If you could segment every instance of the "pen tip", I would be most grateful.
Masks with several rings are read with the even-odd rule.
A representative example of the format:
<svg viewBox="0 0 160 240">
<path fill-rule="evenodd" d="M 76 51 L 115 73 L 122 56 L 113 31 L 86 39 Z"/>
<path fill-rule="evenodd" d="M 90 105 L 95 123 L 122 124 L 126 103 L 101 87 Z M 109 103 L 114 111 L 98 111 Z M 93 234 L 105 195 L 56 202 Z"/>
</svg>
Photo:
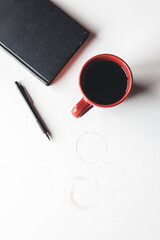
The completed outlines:
<svg viewBox="0 0 160 240">
<path fill-rule="evenodd" d="M 48 139 L 50 140 L 50 137 L 48 132 L 45 133 Z"/>
</svg>

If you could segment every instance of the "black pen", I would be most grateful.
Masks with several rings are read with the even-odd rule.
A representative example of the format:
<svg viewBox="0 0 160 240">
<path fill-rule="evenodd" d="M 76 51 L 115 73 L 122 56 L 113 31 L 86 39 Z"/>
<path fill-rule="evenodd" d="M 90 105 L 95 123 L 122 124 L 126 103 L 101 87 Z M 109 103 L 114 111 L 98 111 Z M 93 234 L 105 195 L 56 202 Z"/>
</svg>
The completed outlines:
<svg viewBox="0 0 160 240">
<path fill-rule="evenodd" d="M 34 116 L 42 131 L 47 137 L 50 141 L 50 134 L 47 128 L 41 118 L 39 114 L 35 108 L 31 99 L 28 93 L 22 85 L 16 81 L 15 83 L 19 90 L 21 94 L 25 100 L 30 109 Z"/>
</svg>

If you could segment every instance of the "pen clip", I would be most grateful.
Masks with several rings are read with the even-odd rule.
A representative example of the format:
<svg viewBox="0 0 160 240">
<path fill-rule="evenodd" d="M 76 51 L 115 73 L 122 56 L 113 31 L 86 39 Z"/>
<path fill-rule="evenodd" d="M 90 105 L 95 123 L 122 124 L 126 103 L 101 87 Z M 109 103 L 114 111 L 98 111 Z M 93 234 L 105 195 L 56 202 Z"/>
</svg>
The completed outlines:
<svg viewBox="0 0 160 240">
<path fill-rule="evenodd" d="M 15 83 L 21 93 L 26 100 L 28 102 L 32 104 L 33 106 L 33 101 L 28 92 L 25 88 L 26 87 L 23 87 L 20 83 L 16 81 Z"/>
<path fill-rule="evenodd" d="M 27 90 L 26 91 L 25 87 L 20 86 L 23 88 L 20 88 L 24 90 L 23 91 L 29 102 L 33 105 L 33 101 Z"/>
<path fill-rule="evenodd" d="M 25 88 L 25 87 L 22 86 L 22 85 L 18 83 L 18 87 L 19 89 L 22 93 L 26 100 L 27 101 L 31 103 L 33 106 L 33 101 L 28 92 Z"/>
</svg>

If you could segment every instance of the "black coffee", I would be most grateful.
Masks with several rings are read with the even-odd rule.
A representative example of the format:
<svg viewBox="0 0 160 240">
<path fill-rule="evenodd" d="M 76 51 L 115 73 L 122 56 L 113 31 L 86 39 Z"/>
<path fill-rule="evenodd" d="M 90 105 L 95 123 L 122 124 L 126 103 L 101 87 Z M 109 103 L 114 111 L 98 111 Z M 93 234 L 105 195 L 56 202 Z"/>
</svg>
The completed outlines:
<svg viewBox="0 0 160 240">
<path fill-rule="evenodd" d="M 94 63 L 88 68 L 84 77 L 84 81 L 82 87 L 85 94 L 90 100 L 98 104 L 107 105 L 113 104 L 114 103 L 120 100 L 124 95 L 126 91 L 127 87 L 127 83 L 128 79 L 124 70 L 118 64 L 111 61 L 101 61 Z"/>
</svg>

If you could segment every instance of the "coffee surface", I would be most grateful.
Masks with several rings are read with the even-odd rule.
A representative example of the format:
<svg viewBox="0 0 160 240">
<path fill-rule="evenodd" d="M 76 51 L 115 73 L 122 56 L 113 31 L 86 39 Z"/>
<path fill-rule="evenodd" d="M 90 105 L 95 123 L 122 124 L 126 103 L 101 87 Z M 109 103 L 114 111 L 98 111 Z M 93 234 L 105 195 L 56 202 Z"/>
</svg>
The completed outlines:
<svg viewBox="0 0 160 240">
<path fill-rule="evenodd" d="M 127 87 L 127 83 L 128 79 L 124 70 L 117 63 L 110 61 L 100 61 L 95 63 L 94 63 L 88 68 L 84 77 L 84 81 L 82 87 L 84 92 L 88 99 L 89 99 L 95 103 L 103 105 L 109 105 L 115 103 L 121 99 L 125 94 Z"/>
</svg>

